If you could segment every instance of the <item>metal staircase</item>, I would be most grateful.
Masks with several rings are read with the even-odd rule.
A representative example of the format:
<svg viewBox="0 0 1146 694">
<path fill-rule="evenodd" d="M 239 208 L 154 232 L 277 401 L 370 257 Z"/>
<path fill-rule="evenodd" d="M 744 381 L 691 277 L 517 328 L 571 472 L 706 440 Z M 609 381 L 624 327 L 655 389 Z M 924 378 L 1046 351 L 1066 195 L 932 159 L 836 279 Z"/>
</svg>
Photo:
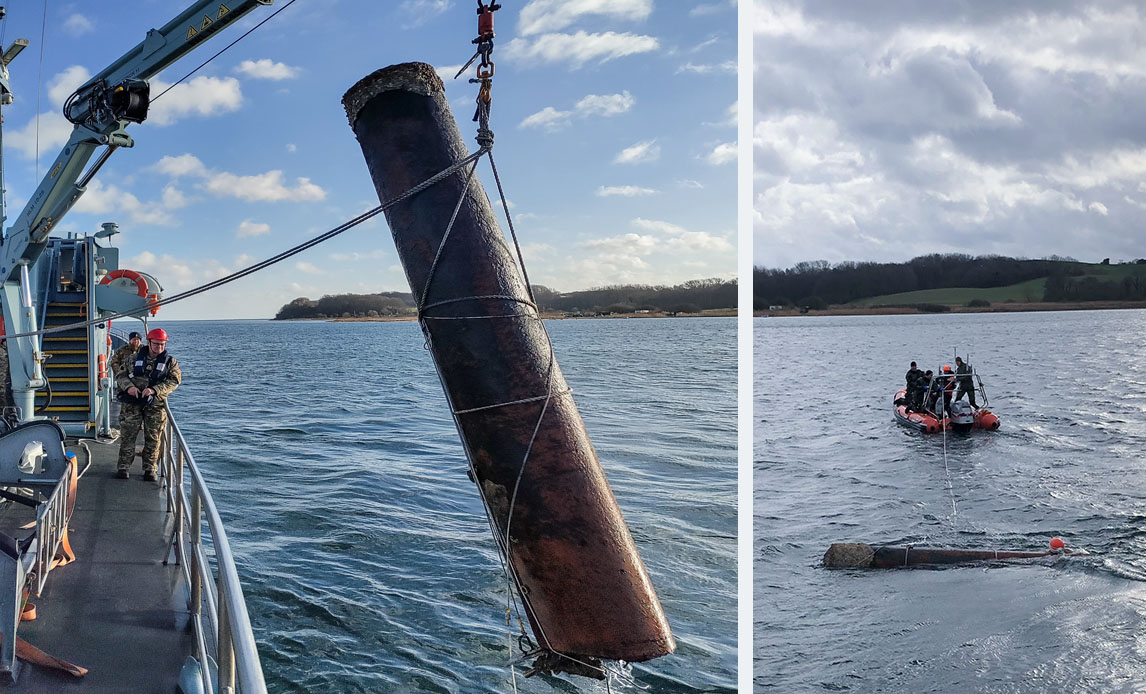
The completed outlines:
<svg viewBox="0 0 1146 694">
<path fill-rule="evenodd" d="M 72 330 L 44 335 L 42 349 L 45 356 L 44 372 L 51 389 L 51 400 L 48 404 L 46 391 L 36 392 L 36 413 L 65 422 L 87 422 L 92 408 L 90 385 L 88 328 L 78 328 Z M 86 303 L 70 303 L 55 301 L 48 304 L 45 314 L 44 327 L 49 328 L 87 320 Z"/>
</svg>

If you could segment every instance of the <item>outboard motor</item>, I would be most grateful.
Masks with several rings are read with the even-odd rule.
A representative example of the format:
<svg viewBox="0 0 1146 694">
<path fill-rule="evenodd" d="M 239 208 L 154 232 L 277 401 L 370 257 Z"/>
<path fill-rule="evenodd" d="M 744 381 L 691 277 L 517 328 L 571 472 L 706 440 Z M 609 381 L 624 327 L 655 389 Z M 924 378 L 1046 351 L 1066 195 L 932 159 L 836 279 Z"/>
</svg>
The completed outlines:
<svg viewBox="0 0 1146 694">
<path fill-rule="evenodd" d="M 950 404 L 949 421 L 951 427 L 956 430 L 961 431 L 968 431 L 973 428 L 975 420 L 973 409 L 969 403 L 962 400 L 954 401 Z"/>
</svg>

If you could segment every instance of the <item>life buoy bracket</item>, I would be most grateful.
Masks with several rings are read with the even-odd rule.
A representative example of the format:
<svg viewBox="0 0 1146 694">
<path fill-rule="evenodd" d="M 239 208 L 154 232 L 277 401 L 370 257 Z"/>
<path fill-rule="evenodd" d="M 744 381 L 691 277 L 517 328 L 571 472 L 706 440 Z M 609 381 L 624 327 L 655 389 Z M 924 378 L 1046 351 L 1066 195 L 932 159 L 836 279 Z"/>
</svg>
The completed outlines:
<svg viewBox="0 0 1146 694">
<path fill-rule="evenodd" d="M 114 279 L 125 278 L 132 281 L 136 284 L 138 297 L 147 298 L 149 289 L 147 280 L 139 273 L 133 270 L 127 269 L 118 269 L 110 272 L 101 280 L 100 284 L 111 284 Z"/>
</svg>

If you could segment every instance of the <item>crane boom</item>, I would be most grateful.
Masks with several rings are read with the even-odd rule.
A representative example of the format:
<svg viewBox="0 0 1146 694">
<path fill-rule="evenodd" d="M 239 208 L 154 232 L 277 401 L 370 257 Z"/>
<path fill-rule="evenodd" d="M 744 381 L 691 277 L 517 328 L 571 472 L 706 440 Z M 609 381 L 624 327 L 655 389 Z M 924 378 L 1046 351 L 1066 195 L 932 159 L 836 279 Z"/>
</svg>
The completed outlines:
<svg viewBox="0 0 1146 694">
<path fill-rule="evenodd" d="M 84 192 L 92 176 L 116 148 L 133 146 L 134 142 L 124 129 L 131 122 L 141 122 L 145 118 L 149 96 L 146 81 L 194 49 L 206 40 L 259 6 L 272 4 L 273 0 L 198 0 L 162 28 L 150 30 L 142 41 L 79 88 L 65 105 L 65 115 L 75 126 L 71 136 L 12 226 L 0 241 L 0 280 L 13 281 L 18 278 L 20 264 L 33 264 L 43 251 L 51 231 Z M 86 174 L 84 168 L 99 147 L 108 148 Z"/>
<path fill-rule="evenodd" d="M 151 29 L 140 43 L 91 78 L 70 97 L 64 107 L 64 115 L 74 126 L 72 133 L 14 223 L 0 237 L 0 310 L 7 335 L 25 335 L 6 339 L 14 402 L 22 420 L 33 419 L 35 390 L 46 386 L 39 335 L 27 335 L 38 331 L 36 310 L 32 297 L 32 278 L 51 275 L 51 269 L 36 267 L 48 245 L 51 231 L 85 191 L 88 183 L 115 150 L 135 144 L 126 131 L 127 124 L 144 122 L 151 99 L 147 80 L 259 6 L 273 4 L 273 0 L 197 0 L 160 29 Z M 19 39 L 0 55 L 0 107 L 12 102 L 7 67 L 28 41 Z M 0 191 L 0 227 L 7 218 Z M 101 147 L 102 151 L 89 168 L 84 168 Z M 3 166 L 0 158 L 0 182 L 3 178 Z"/>
</svg>

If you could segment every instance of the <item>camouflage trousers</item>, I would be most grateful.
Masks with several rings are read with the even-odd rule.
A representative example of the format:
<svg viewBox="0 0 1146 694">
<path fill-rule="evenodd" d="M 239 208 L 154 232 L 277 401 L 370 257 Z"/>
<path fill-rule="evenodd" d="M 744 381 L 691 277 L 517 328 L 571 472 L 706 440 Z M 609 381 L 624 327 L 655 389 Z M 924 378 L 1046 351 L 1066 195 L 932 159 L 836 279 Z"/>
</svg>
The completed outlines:
<svg viewBox="0 0 1146 694">
<path fill-rule="evenodd" d="M 117 465 L 117 470 L 129 470 L 135 458 L 135 446 L 140 427 L 144 432 L 144 445 L 142 456 L 144 470 L 157 471 L 161 440 L 167 420 L 166 411 L 159 402 L 146 407 L 129 403 L 121 403 L 119 421 L 121 445 Z"/>
</svg>

